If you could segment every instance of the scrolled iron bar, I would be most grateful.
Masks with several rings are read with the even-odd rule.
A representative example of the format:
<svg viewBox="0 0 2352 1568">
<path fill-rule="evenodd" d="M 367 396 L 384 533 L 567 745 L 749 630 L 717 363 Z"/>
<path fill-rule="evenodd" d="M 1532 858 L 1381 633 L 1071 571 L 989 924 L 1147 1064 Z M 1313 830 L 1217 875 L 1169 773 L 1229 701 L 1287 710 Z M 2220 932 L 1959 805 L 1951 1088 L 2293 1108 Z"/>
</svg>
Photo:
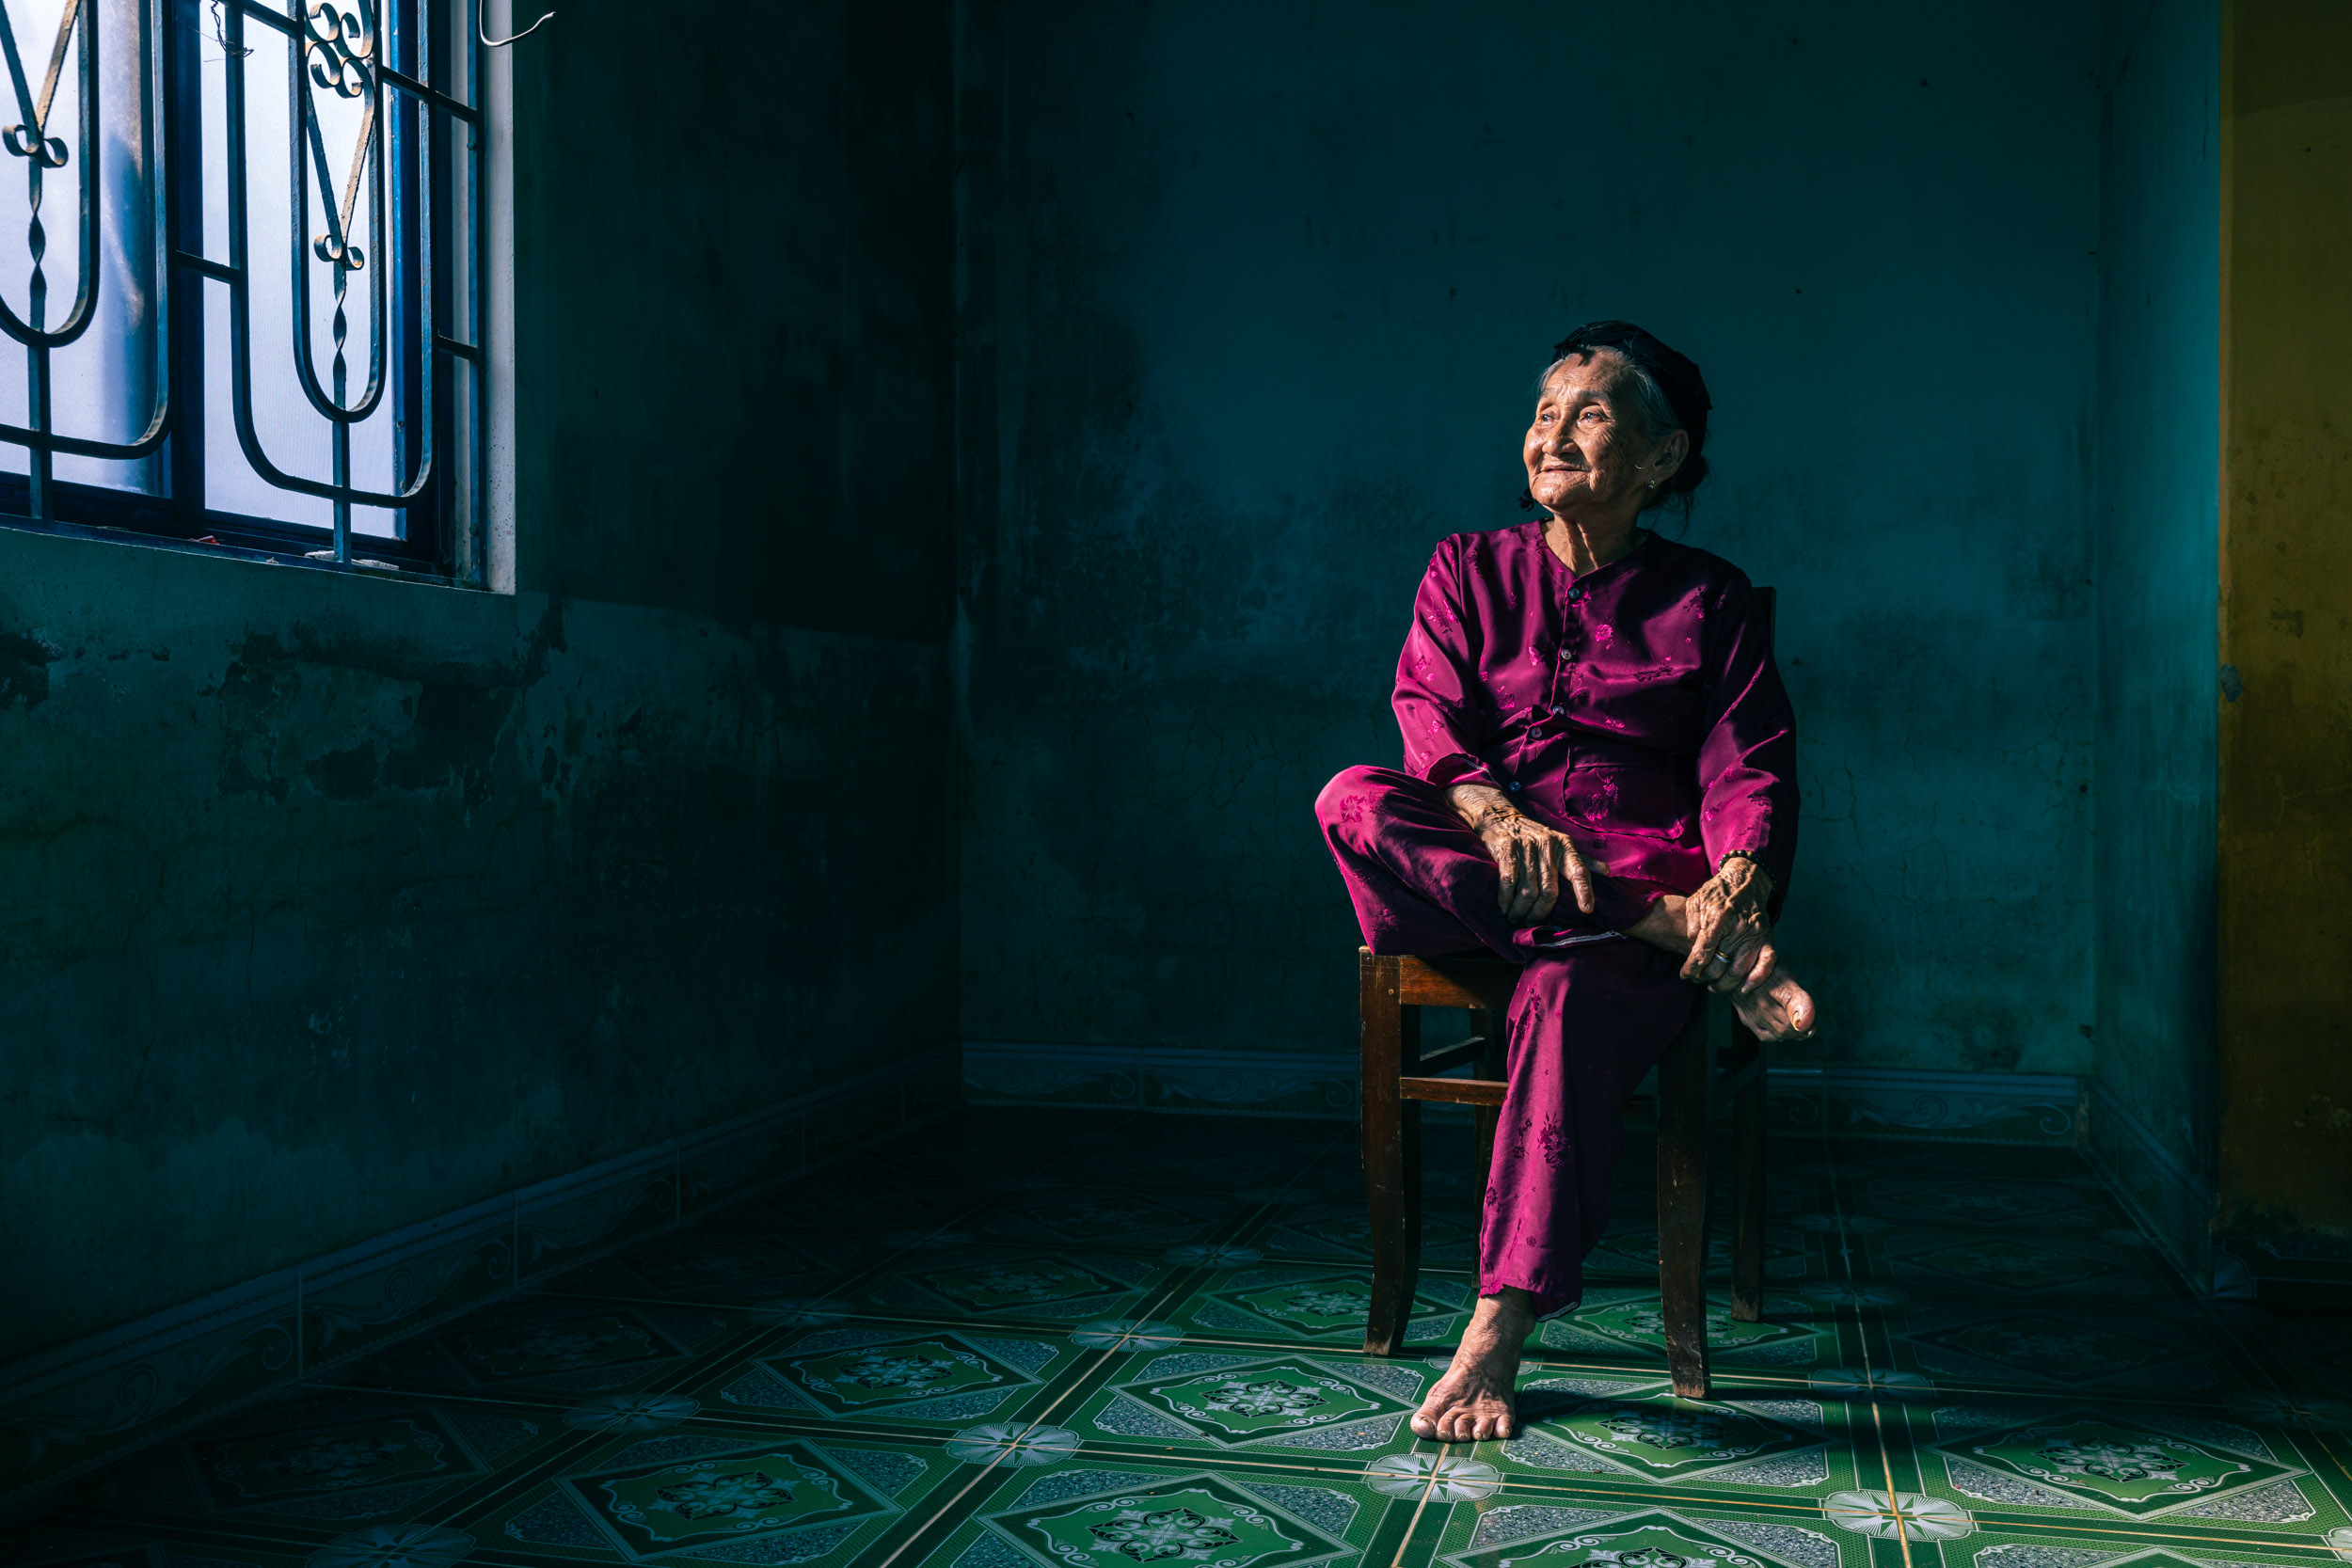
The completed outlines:
<svg viewBox="0 0 2352 1568">
<path fill-rule="evenodd" d="M 361 175 L 371 171 L 370 242 L 380 248 L 385 229 L 384 164 L 381 148 L 383 74 L 370 63 L 381 31 L 374 0 L 358 0 L 368 9 L 364 29 L 354 11 L 337 11 L 328 0 L 289 0 L 289 11 L 275 14 L 256 0 L 233 0 L 230 9 L 225 114 L 228 148 L 230 329 L 231 415 L 240 448 L 260 477 L 276 487 L 326 499 L 334 507 L 334 558 L 348 562 L 350 511 L 355 505 L 404 508 L 426 492 L 436 469 L 430 425 L 421 437 L 415 470 L 398 491 L 363 490 L 349 483 L 349 428 L 373 412 L 383 391 L 387 266 L 368 267 L 347 240 Z M 312 408 L 329 421 L 335 478 L 326 483 L 288 473 L 266 456 L 254 422 L 249 278 L 245 70 L 240 49 L 248 15 L 286 34 L 289 40 L 290 230 L 294 283 L 292 356 L 299 383 Z M 369 99 L 340 211 L 310 95 L 314 86 Z M 368 390 L 357 403 L 348 400 L 344 303 L 349 272 L 370 270 L 371 347 Z M 314 256 L 336 267 L 332 392 L 319 384 L 311 327 L 310 262 Z M 329 230 L 307 243 L 310 163 L 318 163 Z M 431 406 L 434 356 L 422 359 L 423 399 Z M 424 330 L 432 330 L 432 291 L 424 289 Z M 430 146 L 430 115 L 421 116 L 419 135 Z M 430 223 L 430 181 L 419 200 Z"/>
<path fill-rule="evenodd" d="M 351 427 L 373 414 L 384 391 L 389 266 L 368 267 L 363 248 L 351 242 L 351 223 L 363 180 L 369 191 L 370 242 L 381 249 L 386 215 L 379 86 L 373 66 L 380 35 L 373 0 L 358 0 L 358 9 L 341 9 L 337 0 L 309 0 L 296 47 L 289 49 L 290 81 L 291 227 L 293 247 L 292 335 L 298 383 L 314 410 L 330 423 L 333 479 L 339 493 L 350 490 Z M 340 202 L 314 92 L 321 88 L 364 103 Z M 366 272 L 370 354 L 366 390 L 353 401 L 347 383 L 347 289 L 352 272 Z M 320 384 L 313 331 L 311 279 L 306 250 L 333 268 L 331 388 Z M 341 494 L 333 501 L 335 560 L 348 562 L 351 501 Z M 327 230 L 303 245 L 310 214 L 310 176 L 315 166 Z"/>
<path fill-rule="evenodd" d="M 54 456 L 58 453 L 119 460 L 141 459 L 160 449 L 171 426 L 167 302 L 169 244 L 164 201 L 166 156 L 158 134 L 162 119 L 160 72 L 144 72 L 150 89 L 140 99 L 141 141 L 150 167 L 150 219 L 153 246 L 149 283 L 154 309 L 154 402 L 141 436 L 125 443 L 60 435 L 54 428 L 51 355 L 82 337 L 94 318 L 100 285 L 100 29 L 93 0 L 66 0 L 39 93 L 33 89 L 5 3 L 0 0 L 0 41 L 20 120 L 0 130 L 0 147 L 27 163 L 27 247 L 32 261 L 24 318 L 0 295 L 0 328 L 26 348 L 28 428 L 0 422 L 0 440 L 27 448 L 31 515 L 44 521 L 54 518 Z M 73 308 L 56 327 L 48 324 L 47 231 L 41 217 L 46 172 L 72 164 L 78 150 L 79 239 Z M 50 133 L 50 114 L 69 54 L 75 55 L 79 120 L 74 146 Z M 151 0 L 138 8 L 141 57 L 151 59 L 160 0 Z"/>
</svg>

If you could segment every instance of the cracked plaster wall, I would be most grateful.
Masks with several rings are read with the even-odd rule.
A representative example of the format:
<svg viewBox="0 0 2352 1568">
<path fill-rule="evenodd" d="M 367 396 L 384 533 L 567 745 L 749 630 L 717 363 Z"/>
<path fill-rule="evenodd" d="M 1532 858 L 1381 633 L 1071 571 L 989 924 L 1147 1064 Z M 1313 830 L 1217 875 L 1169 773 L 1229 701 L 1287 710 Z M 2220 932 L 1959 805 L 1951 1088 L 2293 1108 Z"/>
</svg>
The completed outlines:
<svg viewBox="0 0 2352 1568">
<path fill-rule="evenodd" d="M 907 863 L 949 866 L 946 440 L 950 403 L 946 12 L 935 5 L 817 4 L 765 21 L 762 91 L 745 94 L 728 10 L 695 0 L 654 29 L 585 9 L 516 47 L 519 594 L 510 598 L 0 530 L 0 1358 L 66 1339 L 949 1041 L 955 924 L 951 878 L 885 881 L 844 802 L 890 824 Z"/>
<path fill-rule="evenodd" d="M 1353 1050 L 1354 928 L 1309 809 L 1334 770 L 1398 754 L 1386 696 L 1413 585 L 1439 536 L 1518 520 L 1518 443 L 1545 347 L 1573 323 L 1602 314 L 1641 319 L 1703 363 L 1717 397 L 1711 478 L 1686 535 L 1781 589 L 1781 656 L 1801 712 L 1806 807 L 1799 877 L 1784 925 L 1793 965 L 1824 991 L 1831 1018 L 1818 1058 L 1914 1068 L 2074 1072 L 2090 1063 L 2091 520 L 2098 227 L 2098 8 L 2086 3 L 1877 12 L 1858 28 L 1848 7 L 1690 3 L 1580 14 L 1565 40 L 1556 12 L 1533 5 L 1318 7 L 967 0 L 959 28 L 962 488 L 959 648 L 964 770 L 962 1030 L 969 1039 Z"/>
</svg>

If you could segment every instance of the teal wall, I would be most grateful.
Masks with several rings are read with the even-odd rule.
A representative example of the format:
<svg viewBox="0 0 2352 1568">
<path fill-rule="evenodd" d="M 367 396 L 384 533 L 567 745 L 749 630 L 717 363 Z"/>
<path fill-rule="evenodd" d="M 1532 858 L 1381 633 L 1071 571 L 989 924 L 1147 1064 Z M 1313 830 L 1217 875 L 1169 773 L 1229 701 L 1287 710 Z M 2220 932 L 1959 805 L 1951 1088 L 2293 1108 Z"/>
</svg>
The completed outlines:
<svg viewBox="0 0 2352 1568">
<path fill-rule="evenodd" d="M 754 75 L 729 8 L 695 0 L 645 29 L 581 10 L 516 47 L 519 594 L 507 598 L 0 529 L 0 884 L 9 891 L 1 934 L 0 1358 L 51 1344 L 890 1062 L 953 1038 L 954 910 L 948 685 L 951 336 L 947 21 L 943 7 L 835 0 L 764 21 Z M 866 828 L 881 819 L 916 878 L 878 877 Z"/>
<path fill-rule="evenodd" d="M 2094 1107 L 2093 1132 L 2104 1156 L 2186 1258 L 2201 1254 L 2215 1155 L 2214 1088 L 2215 862 L 2217 799 L 2217 505 L 2219 303 L 2218 8 L 2215 0 L 2109 0 L 2101 76 L 2103 89 L 2098 558 L 2098 1080 L 2107 1097 L 2153 1137 L 2161 1153 Z"/>
<path fill-rule="evenodd" d="M 1578 16 L 1536 5 L 1312 7 L 966 0 L 959 25 L 962 473 L 959 673 L 964 770 L 962 1029 L 971 1040 L 1353 1049 L 1353 925 L 1309 809 L 1337 768 L 1397 757 L 1386 695 L 1413 584 L 1440 535 L 1517 521 L 1518 443 L 1545 347 L 1579 320 L 1629 315 L 1700 360 L 1717 398 L 1712 478 L 1685 535 L 1781 589 L 1781 649 L 1804 734 L 1804 848 L 1785 927 L 1791 964 L 1826 994 L 1820 1059 L 1917 1068 L 2074 1072 L 2090 1065 L 2093 437 L 2099 220 L 2099 12 L 2087 3 L 1879 9 L 1685 2 Z"/>
</svg>

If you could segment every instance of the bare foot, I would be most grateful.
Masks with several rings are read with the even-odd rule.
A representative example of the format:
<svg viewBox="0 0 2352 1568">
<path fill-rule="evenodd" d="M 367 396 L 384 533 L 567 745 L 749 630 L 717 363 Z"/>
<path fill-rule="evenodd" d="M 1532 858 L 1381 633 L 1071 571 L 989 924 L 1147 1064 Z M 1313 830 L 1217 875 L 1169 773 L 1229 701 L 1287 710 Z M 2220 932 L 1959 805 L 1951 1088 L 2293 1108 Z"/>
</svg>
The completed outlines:
<svg viewBox="0 0 2352 1568">
<path fill-rule="evenodd" d="M 1732 992 L 1734 1011 L 1743 1023 L 1761 1039 L 1769 1041 L 1809 1038 L 1817 1022 L 1817 1009 L 1809 993 L 1786 973 L 1778 973 L 1757 990 Z"/>
<path fill-rule="evenodd" d="M 1777 965 L 1776 955 L 1760 961 L 1757 968 L 1768 975 L 1760 984 L 1750 978 L 1753 989 L 1734 989 L 1730 991 L 1736 1015 L 1760 1038 L 1769 1041 L 1810 1038 L 1818 1023 L 1818 1008 L 1807 991 Z M 1689 900 L 1669 894 L 1655 901 L 1642 920 L 1625 933 L 1677 956 L 1689 953 L 1691 945 L 1684 911 Z"/>
<path fill-rule="evenodd" d="M 1409 1423 L 1417 1436 L 1449 1442 L 1468 1442 L 1515 1436 L 1515 1386 L 1524 1340 L 1534 1325 L 1534 1315 L 1526 1291 L 1507 1287 L 1495 1295 L 1482 1295 L 1446 1374 L 1434 1386 Z"/>
</svg>

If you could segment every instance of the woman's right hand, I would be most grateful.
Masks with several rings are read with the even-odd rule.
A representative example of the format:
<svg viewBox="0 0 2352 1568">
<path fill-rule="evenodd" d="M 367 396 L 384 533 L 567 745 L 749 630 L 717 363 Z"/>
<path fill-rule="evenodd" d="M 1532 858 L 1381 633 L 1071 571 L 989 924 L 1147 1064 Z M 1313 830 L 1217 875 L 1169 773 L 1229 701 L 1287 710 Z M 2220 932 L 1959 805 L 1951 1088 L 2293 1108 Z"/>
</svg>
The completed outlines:
<svg viewBox="0 0 2352 1568">
<path fill-rule="evenodd" d="M 1489 785 L 1457 784 L 1448 790 L 1449 802 L 1477 836 L 1500 872 L 1499 903 L 1507 923 L 1515 927 L 1534 924 L 1550 916 L 1565 891 L 1572 894 L 1576 909 L 1590 915 L 1596 908 L 1592 872 L 1567 835 L 1518 813 L 1504 793 Z"/>
</svg>

